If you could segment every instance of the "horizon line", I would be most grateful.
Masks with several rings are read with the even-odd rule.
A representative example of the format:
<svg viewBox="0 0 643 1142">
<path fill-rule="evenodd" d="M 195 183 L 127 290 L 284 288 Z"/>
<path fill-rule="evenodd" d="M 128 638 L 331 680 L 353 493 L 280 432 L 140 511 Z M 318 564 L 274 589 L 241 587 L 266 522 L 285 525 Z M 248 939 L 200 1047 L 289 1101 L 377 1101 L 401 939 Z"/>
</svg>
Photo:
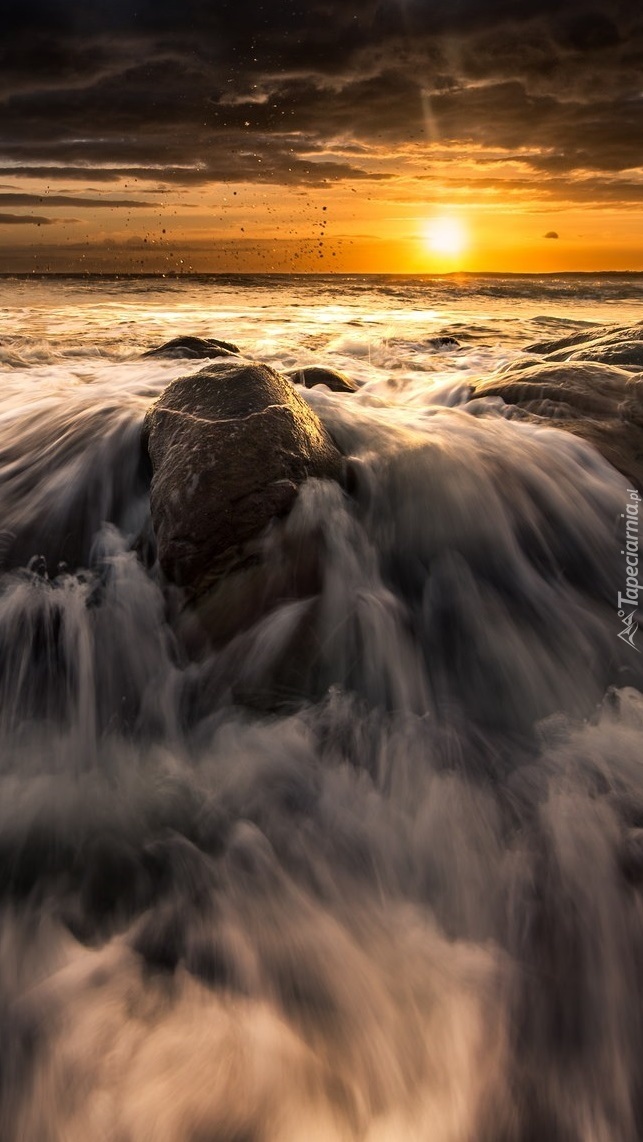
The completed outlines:
<svg viewBox="0 0 643 1142">
<path fill-rule="evenodd" d="M 519 278 L 532 277 L 555 278 L 560 277 L 643 276 L 643 269 L 631 269 L 551 270 L 547 271 L 463 270 L 445 272 L 427 271 L 265 271 L 214 270 L 210 271 L 141 271 L 41 270 L 0 271 L 0 279 L 70 278 L 143 279 L 186 279 L 220 277 L 261 277 L 342 278 L 347 277 L 456 279 L 465 277 L 484 278 Z"/>
</svg>

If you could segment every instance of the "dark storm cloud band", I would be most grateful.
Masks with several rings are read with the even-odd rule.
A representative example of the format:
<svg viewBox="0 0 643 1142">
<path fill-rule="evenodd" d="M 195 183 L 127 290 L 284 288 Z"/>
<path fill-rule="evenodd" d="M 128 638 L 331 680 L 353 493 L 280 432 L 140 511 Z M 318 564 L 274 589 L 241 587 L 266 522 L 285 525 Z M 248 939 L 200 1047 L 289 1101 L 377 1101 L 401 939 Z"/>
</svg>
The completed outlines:
<svg viewBox="0 0 643 1142">
<path fill-rule="evenodd" d="M 0 213 L 0 226 L 11 225 L 38 225 L 36 226 L 48 225 L 52 223 L 52 219 L 43 216 L 19 215 L 4 213 Z"/>
<path fill-rule="evenodd" d="M 53 207 L 66 206 L 98 208 L 137 208 L 152 207 L 151 203 L 139 200 L 121 199 L 111 199 L 53 194 L 41 195 L 17 192 L 0 192 L 0 207 L 17 207 L 45 205 L 49 208 Z"/>
<path fill-rule="evenodd" d="M 417 0 L 326 0 L 295 10 L 281 2 L 181 0 L 142 0 L 135 8 L 121 0 L 83 6 L 76 0 L 29 0 L 4 20 L 0 65 L 0 163 L 4 172 L 111 181 L 120 176 L 187 184 L 214 181 L 299 183 L 378 176 L 366 163 L 310 161 L 332 141 L 337 153 L 363 142 L 391 150 L 410 142 L 503 147 L 510 154 L 529 146 L 532 167 L 550 175 L 624 171 L 640 166 L 643 111 L 641 74 L 643 31 L 634 0 L 603 5 L 505 0 L 459 0 L 458 4 Z"/>
</svg>

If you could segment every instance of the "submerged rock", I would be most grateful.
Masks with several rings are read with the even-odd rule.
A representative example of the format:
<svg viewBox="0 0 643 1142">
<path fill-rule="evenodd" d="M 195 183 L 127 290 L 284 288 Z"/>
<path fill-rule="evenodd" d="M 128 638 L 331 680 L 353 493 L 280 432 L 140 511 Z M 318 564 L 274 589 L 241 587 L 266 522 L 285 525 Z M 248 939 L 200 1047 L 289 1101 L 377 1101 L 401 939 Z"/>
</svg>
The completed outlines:
<svg viewBox="0 0 643 1142">
<path fill-rule="evenodd" d="M 235 344 L 212 338 L 202 338 L 194 336 L 179 336 L 163 344 L 144 353 L 142 357 L 159 357 L 171 359 L 187 359 L 212 358 L 236 355 L 240 355 L 240 350 Z"/>
<path fill-rule="evenodd" d="M 300 368 L 287 370 L 284 375 L 297 384 L 304 385 L 307 389 L 319 384 L 325 384 L 331 391 L 355 393 L 358 389 L 357 383 L 340 371 L 329 367 L 313 365 Z"/>
<path fill-rule="evenodd" d="M 639 489 L 643 491 L 643 375 L 635 376 L 615 366 L 575 361 L 565 363 L 550 362 L 527 367 L 519 365 L 500 375 L 474 385 L 475 397 L 498 396 L 532 422 L 564 429 L 592 443 L 605 458 Z"/>
<path fill-rule="evenodd" d="M 219 362 L 170 384 L 146 416 L 142 437 L 152 463 L 151 508 L 160 564 L 171 582 L 199 594 L 227 573 L 250 565 L 258 559 L 259 538 L 272 518 L 286 515 L 295 502 L 300 485 L 309 477 L 340 479 L 344 461 L 320 421 L 286 378 L 264 364 Z"/>
<path fill-rule="evenodd" d="M 456 338 L 450 335 L 440 335 L 429 339 L 428 344 L 434 348 L 439 350 L 440 349 L 460 348 L 460 344 Z"/>
</svg>

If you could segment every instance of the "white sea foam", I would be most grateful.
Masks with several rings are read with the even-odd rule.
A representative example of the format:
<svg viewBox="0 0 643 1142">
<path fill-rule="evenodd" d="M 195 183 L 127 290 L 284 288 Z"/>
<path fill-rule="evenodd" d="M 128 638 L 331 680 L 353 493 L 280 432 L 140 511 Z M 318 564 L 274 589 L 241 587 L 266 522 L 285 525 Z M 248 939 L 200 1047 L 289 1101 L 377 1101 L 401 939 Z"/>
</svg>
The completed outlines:
<svg viewBox="0 0 643 1142">
<path fill-rule="evenodd" d="M 6 1050 L 0 1070 L 0 1135 L 9 1142 L 148 1142 L 345 1142 L 529 1142 L 639 1138 L 641 1120 L 643 885 L 643 655 L 620 639 L 615 603 L 623 574 L 619 525 L 628 482 L 585 441 L 508 417 L 499 397 L 469 402 L 470 382 L 523 358 L 525 344 L 614 321 L 615 281 L 472 283 L 340 282 L 15 283 L 3 301 L 6 362 L 0 390 L 0 1013 Z M 349 487 L 309 480 L 287 521 L 264 536 L 268 564 L 317 555 L 320 579 L 313 595 L 282 601 L 214 652 L 186 638 L 181 598 L 161 581 L 149 541 L 148 472 L 139 447 L 143 411 L 170 380 L 200 368 L 203 362 L 141 359 L 141 352 L 179 333 L 232 339 L 246 355 L 281 365 L 328 364 L 348 372 L 361 386 L 353 396 L 318 386 L 303 393 L 349 457 Z M 632 281 L 622 284 L 623 324 L 641 317 Z"/>
</svg>

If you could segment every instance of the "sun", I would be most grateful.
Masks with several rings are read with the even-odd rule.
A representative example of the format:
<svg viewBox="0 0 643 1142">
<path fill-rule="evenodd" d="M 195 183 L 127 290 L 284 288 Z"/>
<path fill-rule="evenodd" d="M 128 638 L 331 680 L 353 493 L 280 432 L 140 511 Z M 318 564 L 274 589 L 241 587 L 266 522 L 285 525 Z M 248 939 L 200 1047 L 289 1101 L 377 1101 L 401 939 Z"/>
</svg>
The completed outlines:
<svg viewBox="0 0 643 1142">
<path fill-rule="evenodd" d="M 466 250 L 469 244 L 468 232 L 464 223 L 459 218 L 448 216 L 437 216 L 427 221 L 423 228 L 424 243 L 431 252 L 444 258 L 456 258 Z"/>
</svg>

